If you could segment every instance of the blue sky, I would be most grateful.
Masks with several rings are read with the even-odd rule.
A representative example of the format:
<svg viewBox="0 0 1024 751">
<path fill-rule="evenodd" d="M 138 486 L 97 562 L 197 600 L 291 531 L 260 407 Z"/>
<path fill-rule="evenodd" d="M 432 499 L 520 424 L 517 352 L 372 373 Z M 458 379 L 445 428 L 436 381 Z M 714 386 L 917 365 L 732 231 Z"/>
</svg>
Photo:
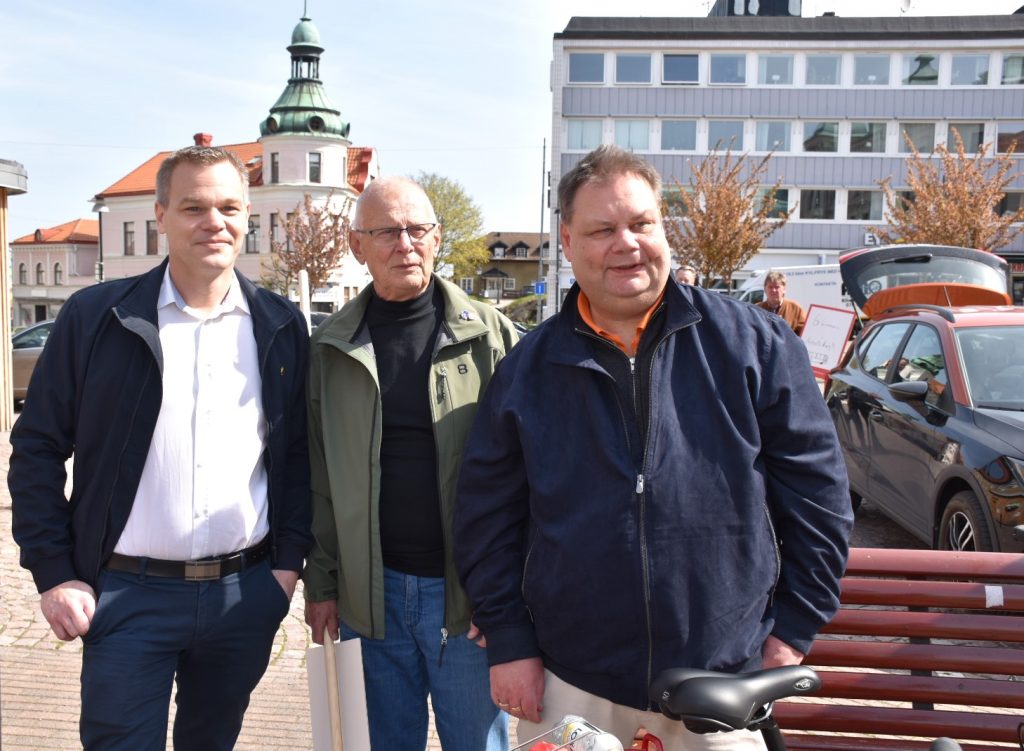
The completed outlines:
<svg viewBox="0 0 1024 751">
<path fill-rule="evenodd" d="M 28 172 L 29 193 L 10 199 L 10 239 L 80 217 L 94 218 L 89 199 L 158 151 L 188 145 L 194 132 L 211 132 L 217 144 L 256 141 L 259 125 L 286 84 L 291 60 L 285 48 L 303 9 L 303 0 L 174 0 L 90 0 L 0 0 L 0 158 L 21 162 Z M 551 138 L 549 72 L 553 36 L 574 15 L 705 15 L 711 0 L 520 0 L 514 4 L 473 0 L 380 0 L 376 2 L 309 1 L 308 13 L 319 29 L 325 50 L 320 71 L 329 96 L 351 126 L 352 144 L 377 147 L 385 174 L 438 173 L 459 181 L 484 211 L 487 230 L 536 231 L 541 221 L 542 141 Z M 910 15 L 1012 13 L 1024 0 L 911 0 Z M 803 0 L 803 15 L 900 15 L 902 0 Z"/>
</svg>

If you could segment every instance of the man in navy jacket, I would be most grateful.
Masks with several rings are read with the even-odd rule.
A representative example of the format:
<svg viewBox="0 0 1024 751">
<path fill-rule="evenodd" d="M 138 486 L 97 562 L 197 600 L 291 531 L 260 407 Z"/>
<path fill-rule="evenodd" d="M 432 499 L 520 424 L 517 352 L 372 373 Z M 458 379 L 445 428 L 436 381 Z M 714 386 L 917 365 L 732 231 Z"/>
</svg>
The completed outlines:
<svg viewBox="0 0 1024 751">
<path fill-rule="evenodd" d="M 164 749 L 171 682 L 177 682 L 174 748 L 221 750 L 233 749 L 250 695 L 266 668 L 276 630 L 286 613 L 305 556 L 311 545 L 308 455 L 304 403 L 309 336 L 296 306 L 237 275 L 234 264 L 246 235 L 249 211 L 247 170 L 232 154 L 217 148 L 191 147 L 169 156 L 157 174 L 157 229 L 167 237 L 169 259 L 149 273 L 88 288 L 73 295 L 61 310 L 32 379 L 23 412 L 10 437 L 13 449 L 8 480 L 13 501 L 13 534 L 40 593 L 42 612 L 59 639 L 83 638 L 81 738 L 85 749 Z M 65 498 L 65 461 L 74 454 L 74 479 L 70 498 Z"/>
<path fill-rule="evenodd" d="M 550 727 L 565 713 L 578 713 L 628 742 L 641 724 L 666 741 L 666 749 L 757 748 L 760 737 L 747 733 L 697 737 L 651 710 L 646 689 L 657 672 L 675 666 L 736 672 L 800 662 L 817 632 L 838 608 L 838 581 L 844 569 L 852 518 L 842 454 L 802 343 L 778 315 L 670 279 L 670 252 L 661 223 L 659 176 L 644 160 L 611 145 L 590 153 L 562 179 L 559 189 L 562 243 L 577 280 L 558 315 L 529 335 L 502 361 L 486 392 L 464 451 L 454 529 L 457 565 L 474 606 L 474 622 L 486 637 L 494 701 L 518 717 L 521 738 Z"/>
</svg>

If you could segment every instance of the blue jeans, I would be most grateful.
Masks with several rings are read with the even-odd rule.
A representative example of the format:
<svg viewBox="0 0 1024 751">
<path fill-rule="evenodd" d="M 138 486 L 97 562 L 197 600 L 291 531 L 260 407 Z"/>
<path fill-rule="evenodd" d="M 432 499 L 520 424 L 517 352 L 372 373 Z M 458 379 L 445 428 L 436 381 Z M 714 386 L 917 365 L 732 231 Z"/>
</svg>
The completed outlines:
<svg viewBox="0 0 1024 751">
<path fill-rule="evenodd" d="M 361 639 L 371 746 L 376 751 L 423 751 L 427 743 L 428 721 L 427 696 L 431 699 L 437 731 L 444 751 L 506 751 L 508 747 L 508 716 L 494 705 L 490 697 L 489 671 L 485 650 L 462 635 L 450 635 L 442 652 L 442 632 L 444 613 L 444 579 L 412 576 L 385 569 L 385 640 Z M 342 639 L 355 638 L 359 635 L 342 624 Z"/>
<path fill-rule="evenodd" d="M 100 594 L 90 629 L 83 639 L 81 733 L 82 746 L 89 751 L 165 751 L 168 709 L 173 681 L 177 681 L 176 710 L 173 736 L 175 749 L 194 751 L 230 751 L 235 744 L 251 694 L 265 671 L 278 626 L 289 610 L 288 599 L 265 561 L 219 580 L 196 582 L 111 571 L 102 571 L 98 584 Z"/>
</svg>

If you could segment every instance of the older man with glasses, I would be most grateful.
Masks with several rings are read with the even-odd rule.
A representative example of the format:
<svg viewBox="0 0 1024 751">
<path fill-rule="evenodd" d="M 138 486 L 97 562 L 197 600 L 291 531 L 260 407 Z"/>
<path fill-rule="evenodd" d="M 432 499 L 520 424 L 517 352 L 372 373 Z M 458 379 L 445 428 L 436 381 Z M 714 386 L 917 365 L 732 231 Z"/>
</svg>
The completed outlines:
<svg viewBox="0 0 1024 751">
<path fill-rule="evenodd" d="M 361 637 L 372 748 L 385 751 L 424 751 L 427 738 L 429 697 L 444 751 L 503 751 L 508 748 L 507 715 L 491 702 L 486 654 L 471 623 L 470 603 L 458 580 L 453 563 L 452 516 L 459 459 L 481 395 L 498 362 L 518 338 L 512 323 L 489 305 L 472 300 L 456 286 L 433 275 L 433 265 L 442 230 L 427 196 L 415 181 L 391 177 L 372 182 L 357 201 L 349 245 L 356 259 L 367 266 L 373 282 L 356 298 L 318 327 L 312 339 L 309 403 L 315 546 L 305 568 L 306 619 L 318 644 L 327 630 L 331 638 L 345 638 Z"/>
</svg>

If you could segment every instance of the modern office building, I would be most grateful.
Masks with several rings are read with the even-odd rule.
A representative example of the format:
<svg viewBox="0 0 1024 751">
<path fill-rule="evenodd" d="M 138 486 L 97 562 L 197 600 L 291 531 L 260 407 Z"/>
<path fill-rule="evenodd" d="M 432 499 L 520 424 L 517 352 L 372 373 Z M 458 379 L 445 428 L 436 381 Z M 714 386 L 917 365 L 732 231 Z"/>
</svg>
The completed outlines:
<svg viewBox="0 0 1024 751">
<path fill-rule="evenodd" d="M 882 18 L 723 16 L 700 18 L 573 18 L 563 32 L 555 34 L 552 70 L 553 110 L 552 186 L 588 151 L 603 143 L 615 143 L 643 155 L 659 169 L 668 187 L 690 184 L 691 164 L 703 160 L 714 146 L 760 157 L 774 150 L 765 179 L 769 185 L 782 178 L 780 202 L 793 212 L 790 221 L 770 238 L 746 271 L 770 267 L 834 262 L 841 250 L 876 242 L 868 228 L 885 224 L 883 196 L 877 181 L 890 177 L 895 188 L 906 187 L 907 137 L 923 155 L 952 140 L 951 129 L 956 128 L 970 153 L 986 142 L 1003 153 L 1015 139 L 1024 148 L 1024 13 L 1010 15 Z M 560 251 L 549 265 L 547 311 L 553 313 L 573 278 Z M 1018 304 L 1024 302 L 1024 237 L 1000 251 L 1012 263 Z M 1024 175 L 1017 174 L 1003 208 L 1020 207 L 1024 190 Z M 552 235 L 558 237 L 557 206 L 552 206 Z"/>
</svg>

